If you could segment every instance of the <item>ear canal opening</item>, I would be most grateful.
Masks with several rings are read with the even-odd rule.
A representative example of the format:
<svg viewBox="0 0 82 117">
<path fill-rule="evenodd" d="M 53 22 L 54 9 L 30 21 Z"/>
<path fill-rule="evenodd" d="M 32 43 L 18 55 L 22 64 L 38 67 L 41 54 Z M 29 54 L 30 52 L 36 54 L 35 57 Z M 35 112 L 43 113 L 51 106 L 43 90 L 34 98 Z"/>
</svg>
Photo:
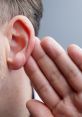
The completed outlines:
<svg viewBox="0 0 82 117">
<path fill-rule="evenodd" d="M 11 44 L 11 48 L 14 52 L 18 52 L 23 50 L 25 48 L 26 44 L 22 36 L 21 37 L 13 35 L 12 34 L 12 38 L 11 42 L 12 40 Z"/>
</svg>

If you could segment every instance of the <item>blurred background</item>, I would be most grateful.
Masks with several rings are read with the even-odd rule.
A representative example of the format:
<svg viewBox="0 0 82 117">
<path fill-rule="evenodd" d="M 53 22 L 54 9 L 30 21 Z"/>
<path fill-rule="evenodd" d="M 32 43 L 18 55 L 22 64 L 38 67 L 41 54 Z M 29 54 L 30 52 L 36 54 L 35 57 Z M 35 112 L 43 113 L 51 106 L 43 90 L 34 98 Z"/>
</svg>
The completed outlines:
<svg viewBox="0 0 82 117">
<path fill-rule="evenodd" d="M 51 36 L 55 39 L 66 49 L 69 44 L 74 43 L 75 43 L 81 47 L 82 47 L 82 0 L 43 0 L 44 9 L 44 13 L 43 18 L 41 24 L 41 26 L 39 36 L 41 38 L 47 35 L 50 36 Z"/>
<path fill-rule="evenodd" d="M 44 13 L 43 18 L 41 22 L 41 26 L 39 36 L 41 38 L 48 35 L 49 36 L 51 36 L 61 44 L 64 48 L 65 49 L 67 48 L 69 44 L 74 43 L 80 46 L 81 48 L 82 46 L 82 0 L 43 0 L 44 9 Z M 38 100 L 40 99 L 35 91 L 35 96 Z"/>
</svg>

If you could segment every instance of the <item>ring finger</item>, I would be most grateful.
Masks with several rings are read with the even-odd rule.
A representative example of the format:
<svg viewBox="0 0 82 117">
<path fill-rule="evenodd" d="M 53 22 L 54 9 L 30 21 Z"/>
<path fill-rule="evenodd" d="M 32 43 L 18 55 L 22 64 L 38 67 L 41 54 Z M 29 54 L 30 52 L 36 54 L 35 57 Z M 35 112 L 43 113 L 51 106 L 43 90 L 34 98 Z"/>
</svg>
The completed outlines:
<svg viewBox="0 0 82 117">
<path fill-rule="evenodd" d="M 65 77 L 66 80 L 71 87 L 77 92 L 78 92 L 82 91 L 82 74 L 80 70 L 78 68 L 66 53 L 62 47 L 53 39 L 49 37 L 47 37 L 42 41 L 41 46 L 42 46 L 44 50 L 51 59 L 52 57 L 52 59 L 58 68 L 62 73 Z"/>
</svg>

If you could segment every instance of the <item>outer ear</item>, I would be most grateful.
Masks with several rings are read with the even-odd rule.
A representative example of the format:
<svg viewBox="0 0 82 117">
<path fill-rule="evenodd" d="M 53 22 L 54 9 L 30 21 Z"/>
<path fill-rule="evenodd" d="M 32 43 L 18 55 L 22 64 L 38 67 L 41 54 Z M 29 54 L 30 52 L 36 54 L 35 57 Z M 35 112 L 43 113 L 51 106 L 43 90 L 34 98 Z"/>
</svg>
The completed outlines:
<svg viewBox="0 0 82 117">
<path fill-rule="evenodd" d="M 6 34 L 7 38 L 8 36 L 10 49 L 7 59 L 8 65 L 10 69 L 18 69 L 22 67 L 23 67 L 23 66 L 30 55 L 33 49 L 35 41 L 35 36 L 34 29 L 30 21 L 24 16 L 19 15 L 19 16 L 14 17 L 9 23 L 7 27 Z"/>
</svg>

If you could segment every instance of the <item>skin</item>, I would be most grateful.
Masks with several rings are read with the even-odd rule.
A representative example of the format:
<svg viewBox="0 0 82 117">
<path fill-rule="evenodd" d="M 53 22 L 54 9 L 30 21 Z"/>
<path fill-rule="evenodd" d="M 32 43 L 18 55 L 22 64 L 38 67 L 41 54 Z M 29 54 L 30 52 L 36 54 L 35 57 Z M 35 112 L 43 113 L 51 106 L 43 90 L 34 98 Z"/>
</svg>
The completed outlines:
<svg viewBox="0 0 82 117">
<path fill-rule="evenodd" d="M 32 88 L 29 80 L 24 70 L 23 66 L 30 55 L 34 45 L 34 30 L 31 23 L 26 17 L 22 16 L 17 16 L 13 18 L 10 22 L 5 22 L 7 23 L 0 27 L 0 117 L 29 117 L 29 113 L 27 108 L 26 107 L 26 102 L 31 99 L 32 99 Z"/>
<path fill-rule="evenodd" d="M 44 103 L 35 100 L 31 100 L 27 102 L 27 107 L 29 110 L 32 116 L 33 117 L 45 117 L 45 115 L 48 117 L 82 117 L 82 49 L 76 45 L 73 44 L 68 47 L 67 52 L 53 39 L 50 37 L 46 37 L 40 41 L 39 39 L 36 39 L 35 47 L 32 53 L 32 55 L 29 59 L 25 65 L 25 70 L 31 81 L 34 87 L 41 98 L 43 102 Z"/>
<path fill-rule="evenodd" d="M 67 53 L 56 41 L 49 37 L 45 37 L 44 39 L 40 41 L 39 39 L 35 37 L 34 30 L 31 23 L 26 17 L 22 16 L 15 16 L 11 21 L 6 23 L 5 25 L 0 28 L 0 116 L 3 117 L 29 117 L 29 114 L 28 109 L 30 112 L 32 117 L 45 117 L 45 115 L 48 117 L 81 117 L 82 115 L 82 62 L 82 49 L 75 45 L 68 46 Z M 44 103 L 38 101 L 32 100 L 30 100 L 32 95 L 30 82 L 27 76 L 29 76 L 30 79 L 34 87 Z M 26 101 L 27 103 L 27 109 L 26 106 Z M 34 46 L 35 43 L 35 48 Z M 32 57 L 31 55 L 32 52 Z"/>
</svg>

